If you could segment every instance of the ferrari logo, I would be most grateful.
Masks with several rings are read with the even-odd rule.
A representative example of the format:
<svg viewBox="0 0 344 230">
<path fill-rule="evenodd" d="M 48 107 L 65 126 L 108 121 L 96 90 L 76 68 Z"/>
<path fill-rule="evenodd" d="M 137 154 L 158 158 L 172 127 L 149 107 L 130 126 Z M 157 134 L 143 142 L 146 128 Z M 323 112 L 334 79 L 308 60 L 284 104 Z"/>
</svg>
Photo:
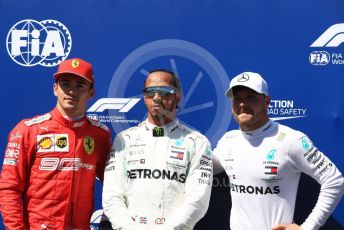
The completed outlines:
<svg viewBox="0 0 344 230">
<path fill-rule="evenodd" d="M 88 155 L 91 155 L 93 153 L 95 146 L 95 142 L 93 138 L 89 137 L 84 137 L 83 144 L 84 148 Z"/>
<path fill-rule="evenodd" d="M 79 65 L 80 64 L 78 60 L 74 59 L 72 62 L 72 66 L 73 68 L 77 68 Z"/>
</svg>

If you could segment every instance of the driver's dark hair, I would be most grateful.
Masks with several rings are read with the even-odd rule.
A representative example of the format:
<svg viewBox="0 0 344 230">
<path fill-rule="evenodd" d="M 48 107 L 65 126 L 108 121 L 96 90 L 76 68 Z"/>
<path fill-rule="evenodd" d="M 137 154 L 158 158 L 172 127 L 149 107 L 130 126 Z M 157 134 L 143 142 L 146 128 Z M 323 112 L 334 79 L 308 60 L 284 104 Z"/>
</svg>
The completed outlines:
<svg viewBox="0 0 344 230">
<path fill-rule="evenodd" d="M 176 88 L 178 92 L 179 91 L 181 90 L 180 87 L 179 80 L 176 74 L 172 71 L 165 69 L 154 69 L 149 72 L 149 74 L 151 74 L 155 72 L 163 72 L 171 75 L 172 76 L 172 80 L 171 80 L 170 84 Z M 147 78 L 146 78 L 144 82 L 144 86 L 145 88 Z"/>
</svg>

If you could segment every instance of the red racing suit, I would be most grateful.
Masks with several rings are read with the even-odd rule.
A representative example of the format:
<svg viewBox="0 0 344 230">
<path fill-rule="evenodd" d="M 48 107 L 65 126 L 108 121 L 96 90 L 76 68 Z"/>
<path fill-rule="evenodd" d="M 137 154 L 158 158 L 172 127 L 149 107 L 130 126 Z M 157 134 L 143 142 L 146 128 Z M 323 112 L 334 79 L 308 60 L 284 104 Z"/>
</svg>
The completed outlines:
<svg viewBox="0 0 344 230">
<path fill-rule="evenodd" d="M 11 132 L 8 137 L 8 141 L 0 179 L 0 208 L 6 228 L 11 230 L 20 229 L 47 229 L 51 230 L 82 229 L 90 229 L 89 225 L 94 205 L 93 195 L 94 191 L 95 177 L 103 181 L 105 162 L 111 146 L 109 129 L 103 124 L 91 120 L 86 117 L 76 121 L 71 121 L 64 118 L 56 108 L 49 113 L 21 121 Z"/>
</svg>

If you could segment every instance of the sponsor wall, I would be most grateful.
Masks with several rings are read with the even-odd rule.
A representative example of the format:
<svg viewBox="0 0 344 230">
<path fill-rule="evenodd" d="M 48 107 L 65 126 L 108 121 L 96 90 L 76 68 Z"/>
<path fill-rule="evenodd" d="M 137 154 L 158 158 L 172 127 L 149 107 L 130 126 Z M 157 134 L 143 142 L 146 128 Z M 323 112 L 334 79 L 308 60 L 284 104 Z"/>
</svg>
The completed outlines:
<svg viewBox="0 0 344 230">
<path fill-rule="evenodd" d="M 109 1 L 16 1 L 0 0 L 0 54 L 2 111 L 0 115 L 2 137 L 0 143 L 2 159 L 6 145 L 6 136 L 21 119 L 50 111 L 57 102 L 52 92 L 53 76 L 59 63 L 66 58 L 80 57 L 91 62 L 94 68 L 96 81 L 96 97 L 89 103 L 88 116 L 99 120 L 110 127 L 113 135 L 140 122 L 145 119 L 145 108 L 141 94 L 143 81 L 150 69 L 165 68 L 175 71 L 180 78 L 183 91 L 183 99 L 180 105 L 179 117 L 182 122 L 204 133 L 215 147 L 218 139 L 228 130 L 238 128 L 231 118 L 231 102 L 223 96 L 231 78 L 243 71 L 259 72 L 269 83 L 272 100 L 268 112 L 271 118 L 308 134 L 315 144 L 335 162 L 340 170 L 344 172 L 344 159 L 341 148 L 343 123 L 344 17 L 344 3 L 338 0 L 320 1 L 231 1 Z M 230 204 L 228 179 L 221 173 L 215 178 L 211 203 L 207 216 L 197 225 L 196 229 L 228 229 Z M 316 199 L 319 186 L 306 176 L 301 179 L 296 209 L 295 220 L 300 224 L 311 210 Z M 342 229 L 344 225 L 344 201 L 342 201 L 323 229 Z M 101 211 L 101 183 L 97 183 L 96 194 L 96 209 L 91 221 L 92 228 L 96 229 Z"/>
</svg>

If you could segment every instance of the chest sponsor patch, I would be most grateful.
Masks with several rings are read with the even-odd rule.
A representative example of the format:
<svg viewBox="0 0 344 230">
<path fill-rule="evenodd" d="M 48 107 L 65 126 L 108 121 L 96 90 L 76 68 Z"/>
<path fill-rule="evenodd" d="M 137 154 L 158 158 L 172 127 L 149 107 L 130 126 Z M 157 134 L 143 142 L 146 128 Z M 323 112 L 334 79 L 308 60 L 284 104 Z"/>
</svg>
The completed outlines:
<svg viewBox="0 0 344 230">
<path fill-rule="evenodd" d="M 47 134 L 43 135 L 37 135 L 36 139 L 37 141 L 37 151 L 38 153 L 43 152 L 69 152 L 69 141 L 68 134 Z"/>
<path fill-rule="evenodd" d="M 276 175 L 278 172 L 278 167 L 272 166 L 265 166 L 265 174 L 268 175 Z"/>
<path fill-rule="evenodd" d="M 186 148 L 184 146 L 184 139 L 182 138 L 178 138 L 172 146 L 170 146 L 170 158 L 183 161 L 184 157 L 186 151 Z"/>
<path fill-rule="evenodd" d="M 182 151 L 176 150 L 172 150 L 170 156 L 171 158 L 179 160 L 183 160 L 184 158 L 184 152 Z"/>
</svg>

